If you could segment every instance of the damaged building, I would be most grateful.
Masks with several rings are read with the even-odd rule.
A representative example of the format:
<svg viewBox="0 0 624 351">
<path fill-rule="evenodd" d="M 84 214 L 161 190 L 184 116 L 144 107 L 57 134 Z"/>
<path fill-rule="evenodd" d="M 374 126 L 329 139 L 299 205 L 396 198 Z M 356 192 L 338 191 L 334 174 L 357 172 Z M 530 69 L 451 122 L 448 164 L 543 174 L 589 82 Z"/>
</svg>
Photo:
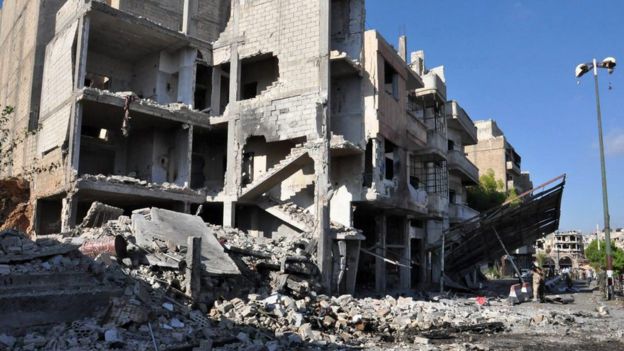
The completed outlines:
<svg viewBox="0 0 624 351">
<path fill-rule="evenodd" d="M 364 0 L 294 1 L 189 0 L 185 1 L 88 0 L 6 1 L 1 16 L 0 106 L 14 106 L 12 137 L 16 142 L 11 167 L 1 170 L 2 176 L 27 176 L 30 180 L 33 232 L 43 234 L 65 232 L 82 222 L 94 200 L 120 208 L 129 216 L 134 210 L 150 207 L 200 215 L 206 223 L 237 228 L 251 236 L 276 237 L 312 233 L 317 242 L 316 254 L 325 287 L 337 293 L 370 290 L 380 292 L 421 287 L 439 280 L 440 236 L 448 227 L 479 215 L 467 205 L 465 186 L 478 184 L 479 169 L 466 157 L 466 146 L 477 144 L 477 128 L 459 102 L 447 98 L 444 67 L 426 68 L 424 52 L 407 53 L 407 38 L 401 37 L 396 48 L 374 30 L 365 30 Z"/>
</svg>

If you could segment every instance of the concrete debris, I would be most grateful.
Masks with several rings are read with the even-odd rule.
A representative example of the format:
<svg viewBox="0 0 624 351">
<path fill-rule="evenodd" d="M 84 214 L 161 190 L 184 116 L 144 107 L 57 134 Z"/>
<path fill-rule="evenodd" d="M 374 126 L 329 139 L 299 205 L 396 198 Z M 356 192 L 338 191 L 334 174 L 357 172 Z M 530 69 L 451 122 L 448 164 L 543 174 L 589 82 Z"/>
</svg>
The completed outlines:
<svg viewBox="0 0 624 351">
<path fill-rule="evenodd" d="M 147 189 L 162 190 L 166 190 L 172 192 L 192 194 L 197 194 L 197 192 L 185 187 L 179 186 L 175 184 L 166 182 L 160 183 L 153 183 L 130 176 L 121 176 L 119 175 L 107 176 L 100 174 L 96 175 L 84 174 L 76 181 L 81 182 L 103 182 L 115 184 L 122 184 L 139 186 Z"/>
<path fill-rule="evenodd" d="M 271 239 L 250 236 L 240 230 L 205 224 L 199 217 L 153 208 L 135 211 L 131 219 L 123 215 L 98 227 L 82 227 L 70 233 L 73 237 L 54 235 L 31 241 L 16 232 L 3 232 L 0 249 L 23 258 L 3 264 L 2 271 L 16 281 L 12 287 L 0 286 L 0 318 L 4 334 L 0 335 L 0 346 L 16 350 L 47 349 L 53 350 L 82 349 L 96 345 L 96 349 L 139 350 L 185 348 L 196 350 L 288 350 L 298 348 L 374 348 L 387 343 L 397 343 L 424 348 L 432 347 L 435 340 L 466 334 L 499 333 L 518 326 L 571 326 L 580 318 L 595 318 L 550 311 L 528 313 L 508 306 L 502 298 L 488 297 L 487 304 L 478 304 L 478 299 L 422 294 L 410 296 L 374 298 L 356 298 L 352 295 L 328 296 L 320 294 L 314 250 L 316 243 L 308 233 Z M 48 310 L 38 316 L 26 308 L 28 302 L 52 300 L 65 309 L 64 313 Z M 31 284 L 35 281 L 42 300 L 30 296 L 16 299 L 21 284 Z M 71 242 L 73 250 L 52 255 L 37 256 L 32 253 Z M 194 255 L 188 252 L 196 243 L 201 248 L 202 264 L 192 263 Z M 113 246 L 104 250 L 84 249 L 106 241 Z M 128 245 L 123 253 L 114 249 L 115 240 L 122 240 Z M 238 274 L 218 274 L 231 265 L 235 266 Z M 154 257 L 178 263 L 170 266 L 154 262 Z M 479 350 L 481 346 L 471 344 L 458 349 Z M 194 267 L 199 268 L 200 286 L 191 282 L 198 277 Z M 35 331 L 28 329 L 35 324 L 48 326 Z M 206 256 L 219 257 L 218 265 Z M 19 300 L 21 304 L 4 303 Z"/>
<path fill-rule="evenodd" d="M 201 262 L 208 273 L 217 274 L 239 274 L 240 272 L 230 257 L 225 253 L 223 248 L 200 217 L 156 208 L 146 211 L 138 210 L 132 215 L 133 229 L 138 245 L 143 247 L 152 252 L 157 251 L 165 253 L 171 251 L 178 252 L 187 250 L 187 237 L 201 237 Z M 181 259 L 172 258 L 176 261 L 181 261 Z"/>
<path fill-rule="evenodd" d="M 124 213 L 123 209 L 98 202 L 93 202 L 86 214 L 81 225 L 83 227 L 98 227 L 102 225 L 110 220 L 114 220 L 120 217 Z"/>
</svg>

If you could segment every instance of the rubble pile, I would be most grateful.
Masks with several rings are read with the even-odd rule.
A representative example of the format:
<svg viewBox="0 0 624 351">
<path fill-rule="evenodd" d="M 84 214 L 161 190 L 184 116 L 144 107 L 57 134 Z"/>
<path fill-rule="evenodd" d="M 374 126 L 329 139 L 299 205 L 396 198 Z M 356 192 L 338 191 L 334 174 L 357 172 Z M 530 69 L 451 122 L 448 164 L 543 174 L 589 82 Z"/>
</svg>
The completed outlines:
<svg viewBox="0 0 624 351">
<path fill-rule="evenodd" d="M 181 193 L 196 194 L 199 193 L 187 187 L 183 187 L 173 183 L 164 182 L 162 183 L 153 183 L 136 178 L 137 174 L 132 172 L 125 176 L 115 175 L 109 176 L 98 174 L 99 175 L 82 174 L 78 180 L 78 181 L 99 182 L 104 182 L 139 186 L 146 189 L 163 190 L 171 191 Z"/>
<path fill-rule="evenodd" d="M 177 349 L 200 350 L 273 350 L 347 348 L 383 349 L 384 345 L 424 345 L 433 340 L 463 333 L 496 333 L 515 327 L 570 325 L 578 318 L 594 318 L 563 313 L 527 313 L 509 306 L 504 299 L 492 298 L 482 301 L 472 298 L 424 295 L 359 299 L 349 295 L 331 297 L 320 294 L 315 256 L 316 243 L 310 234 L 272 239 L 250 236 L 239 230 L 204 224 L 199 217 L 152 208 L 134 211 L 132 217 L 125 216 L 116 208 L 95 202 L 82 225 L 73 232 L 30 240 L 16 231 L 4 231 L 0 236 L 0 302 L 1 321 L 0 349 L 25 350 L 43 349 L 48 350 L 158 350 Z M 198 276 L 200 289 L 194 288 Z"/>
</svg>

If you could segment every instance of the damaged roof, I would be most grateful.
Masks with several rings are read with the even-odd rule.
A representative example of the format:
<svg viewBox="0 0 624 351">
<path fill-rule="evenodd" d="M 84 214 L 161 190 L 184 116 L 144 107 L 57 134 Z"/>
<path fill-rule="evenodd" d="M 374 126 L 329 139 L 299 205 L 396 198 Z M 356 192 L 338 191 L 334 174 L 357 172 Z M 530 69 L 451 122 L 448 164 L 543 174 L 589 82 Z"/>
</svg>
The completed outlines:
<svg viewBox="0 0 624 351">
<path fill-rule="evenodd" d="M 565 182 L 565 174 L 521 195 L 518 199 L 519 203 L 509 202 L 450 228 L 445 233 L 445 271 L 452 273 L 460 273 L 478 264 L 497 259 L 506 254 L 501 241 L 509 252 L 527 245 L 532 245 L 537 239 L 555 231 L 559 226 L 561 201 Z M 547 189 L 547 185 L 559 182 Z"/>
</svg>

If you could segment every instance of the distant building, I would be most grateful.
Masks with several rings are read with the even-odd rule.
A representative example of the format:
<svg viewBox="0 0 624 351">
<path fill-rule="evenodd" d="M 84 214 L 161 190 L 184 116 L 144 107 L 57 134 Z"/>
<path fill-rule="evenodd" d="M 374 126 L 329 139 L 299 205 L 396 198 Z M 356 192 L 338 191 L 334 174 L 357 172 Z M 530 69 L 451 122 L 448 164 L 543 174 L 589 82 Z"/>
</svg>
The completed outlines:
<svg viewBox="0 0 624 351">
<path fill-rule="evenodd" d="M 610 234 L 611 240 L 615 246 L 619 248 L 624 250 L 624 228 L 619 228 L 615 229 L 612 229 Z M 585 238 L 585 244 L 587 247 L 590 243 L 598 238 L 601 240 L 605 240 L 605 233 L 603 229 L 602 231 L 598 231 L 588 235 Z"/>
<path fill-rule="evenodd" d="M 584 237 L 582 233 L 578 231 L 569 231 L 565 232 L 557 232 L 550 234 L 542 239 L 538 240 L 535 247 L 537 252 L 543 252 L 547 254 L 549 258 L 545 265 L 551 267 L 558 271 L 562 269 L 569 268 L 575 269 L 580 267 L 585 259 L 584 250 L 585 246 Z"/>
<path fill-rule="evenodd" d="M 533 186 L 528 172 L 521 171 L 521 158 L 497 124 L 495 120 L 490 119 L 486 120 L 474 121 L 477 128 L 477 137 L 478 141 L 476 145 L 467 145 L 465 148 L 469 160 L 477 166 L 479 170 L 480 176 L 486 173 L 489 169 L 493 170 L 497 180 L 503 181 L 505 191 L 515 189 L 518 194 L 530 190 Z"/>
</svg>

